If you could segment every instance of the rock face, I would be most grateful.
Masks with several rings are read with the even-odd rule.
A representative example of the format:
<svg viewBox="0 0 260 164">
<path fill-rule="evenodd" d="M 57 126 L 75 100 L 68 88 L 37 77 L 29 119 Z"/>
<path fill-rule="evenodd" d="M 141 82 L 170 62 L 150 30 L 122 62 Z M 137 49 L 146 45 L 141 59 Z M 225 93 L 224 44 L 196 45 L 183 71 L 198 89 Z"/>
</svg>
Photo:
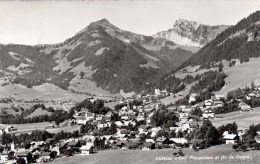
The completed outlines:
<svg viewBox="0 0 260 164">
<path fill-rule="evenodd" d="M 155 38 L 164 38 L 180 45 L 189 46 L 202 47 L 212 40 L 219 34 L 227 28 L 230 26 L 225 25 L 211 26 L 198 23 L 199 22 L 190 21 L 182 19 L 178 19 L 175 23 L 173 27 L 174 28 L 169 29 L 166 31 L 159 32 L 154 35 Z"/>
</svg>

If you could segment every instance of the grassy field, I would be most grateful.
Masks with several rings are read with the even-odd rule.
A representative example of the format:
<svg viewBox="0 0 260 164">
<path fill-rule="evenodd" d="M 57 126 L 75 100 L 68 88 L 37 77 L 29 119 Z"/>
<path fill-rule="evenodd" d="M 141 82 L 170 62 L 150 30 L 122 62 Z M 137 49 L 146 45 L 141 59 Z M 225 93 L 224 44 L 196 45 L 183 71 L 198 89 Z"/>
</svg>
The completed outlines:
<svg viewBox="0 0 260 164">
<path fill-rule="evenodd" d="M 235 65 L 236 66 L 230 67 L 229 68 L 228 63 L 227 61 L 223 61 L 224 68 L 223 70 L 228 76 L 225 80 L 227 85 L 224 86 L 221 90 L 216 93 L 226 95 L 228 91 L 233 90 L 238 88 L 242 88 L 246 86 L 246 85 L 250 86 L 251 82 L 254 81 L 258 86 L 260 83 L 260 71 L 259 66 L 260 62 L 260 58 L 251 58 L 249 62 L 244 63 Z"/>
<path fill-rule="evenodd" d="M 54 122 L 42 122 L 40 123 L 36 123 L 20 124 L 11 124 L 7 125 L 3 124 L 0 124 L 0 129 L 4 128 L 8 126 L 12 126 L 18 129 L 16 130 L 18 131 L 14 131 L 14 133 L 31 132 L 29 131 L 38 130 L 45 130 L 51 133 L 57 133 L 62 131 L 71 132 L 75 131 L 80 129 L 80 126 L 78 125 L 71 126 L 57 127 Z M 45 129 L 47 125 L 55 125 L 55 128 L 51 129 Z"/>
<path fill-rule="evenodd" d="M 51 112 L 45 111 L 47 110 L 42 110 L 42 108 L 37 108 L 34 112 L 27 116 L 26 118 L 31 118 L 36 116 L 45 115 L 51 115 Z"/>
<path fill-rule="evenodd" d="M 164 98 L 160 100 L 162 103 L 168 104 L 173 103 L 173 104 L 180 99 L 184 98 L 185 96 L 189 94 L 189 91 L 192 86 L 196 83 L 198 82 L 193 82 L 195 83 L 189 84 L 188 87 L 187 85 L 185 89 L 175 94 L 175 97 L 172 95 Z"/>
<path fill-rule="evenodd" d="M 240 111 L 225 114 L 221 115 L 224 117 L 222 118 L 220 118 L 211 120 L 214 126 L 218 127 L 222 125 L 225 125 L 229 123 L 233 123 L 235 121 L 237 124 L 239 129 L 248 129 L 249 126 L 253 124 L 260 124 L 260 107 L 256 108 L 255 107 L 252 111 L 248 112 L 242 112 L 244 113 L 238 112 Z"/>
<path fill-rule="evenodd" d="M 185 163 L 196 164 L 240 164 L 244 163 L 249 164 L 255 164 L 260 163 L 260 151 L 253 150 L 244 152 L 236 152 L 232 149 L 231 145 L 220 145 L 212 147 L 207 149 L 196 152 L 192 149 L 188 148 L 183 149 L 183 153 L 186 155 L 181 158 L 174 158 L 173 153 L 179 151 L 176 149 L 162 149 L 156 150 L 158 149 L 148 151 L 142 150 L 125 150 L 127 151 L 120 150 L 100 151 L 94 154 L 90 155 L 76 155 L 72 157 L 64 157 L 53 161 L 52 164 L 87 164 L 85 163 L 92 164 L 130 164 L 153 164 L 162 163 L 167 164 L 174 163 L 187 164 Z M 204 157 L 208 157 L 208 158 L 212 157 L 214 159 L 201 159 Z M 229 159 L 232 155 L 235 159 Z M 203 157 L 199 159 L 198 157 Z M 164 159 L 167 158 L 168 160 Z"/>
</svg>

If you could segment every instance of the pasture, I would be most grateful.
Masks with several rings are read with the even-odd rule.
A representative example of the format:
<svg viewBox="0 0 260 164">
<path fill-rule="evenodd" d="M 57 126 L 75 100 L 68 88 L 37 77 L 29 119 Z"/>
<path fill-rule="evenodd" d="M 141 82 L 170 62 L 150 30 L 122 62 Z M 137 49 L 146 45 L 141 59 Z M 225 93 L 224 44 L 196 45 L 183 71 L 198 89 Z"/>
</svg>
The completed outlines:
<svg viewBox="0 0 260 164">
<path fill-rule="evenodd" d="M 238 126 L 239 129 L 248 129 L 249 126 L 253 124 L 260 124 L 260 107 L 256 108 L 255 107 L 252 111 L 246 112 L 242 112 L 238 111 L 225 114 L 221 115 L 223 116 L 223 118 L 219 118 L 211 120 L 214 126 L 218 127 L 222 125 L 227 125 L 225 124 L 236 122 Z"/>
<path fill-rule="evenodd" d="M 260 151 L 254 150 L 243 152 L 236 152 L 233 150 L 231 145 L 219 145 L 217 146 L 211 147 L 207 149 L 201 150 L 197 152 L 189 148 L 185 148 L 182 150 L 185 155 L 179 158 L 175 158 L 173 155 L 174 152 L 178 152 L 178 149 L 172 149 L 170 148 L 166 149 L 144 150 L 114 150 L 98 151 L 97 153 L 89 155 L 75 155 L 71 157 L 63 157 L 59 159 L 54 160 L 51 164 L 86 164 L 84 163 L 93 164 L 122 164 L 120 163 L 129 164 L 140 164 L 138 163 L 147 164 L 155 164 L 159 163 L 168 164 L 172 163 L 187 164 L 185 163 L 194 164 L 192 163 L 201 164 L 239 164 L 243 163 L 252 164 L 260 163 Z M 204 159 L 206 158 L 213 158 L 211 159 Z"/>
</svg>

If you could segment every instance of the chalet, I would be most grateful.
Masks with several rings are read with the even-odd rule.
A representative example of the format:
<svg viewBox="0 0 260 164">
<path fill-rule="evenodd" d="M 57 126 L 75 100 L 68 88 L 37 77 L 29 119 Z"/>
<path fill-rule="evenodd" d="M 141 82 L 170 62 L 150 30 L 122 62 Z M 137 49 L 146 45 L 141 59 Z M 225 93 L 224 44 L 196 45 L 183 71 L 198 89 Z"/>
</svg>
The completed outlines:
<svg viewBox="0 0 260 164">
<path fill-rule="evenodd" d="M 81 117 L 80 118 L 76 118 L 76 121 L 77 125 L 85 125 L 87 121 L 85 118 Z"/>
<path fill-rule="evenodd" d="M 189 115 L 188 113 L 179 113 L 179 118 L 180 120 L 184 120 L 188 119 Z"/>
<path fill-rule="evenodd" d="M 156 142 L 152 139 L 146 139 L 145 142 L 150 143 L 154 143 Z"/>
<path fill-rule="evenodd" d="M 112 117 L 112 112 L 110 111 L 106 113 L 105 117 Z"/>
<path fill-rule="evenodd" d="M 211 118 L 215 118 L 215 113 L 210 112 L 206 112 L 202 114 L 203 119 L 204 118 L 208 118 L 206 119 Z"/>
<path fill-rule="evenodd" d="M 213 104 L 213 108 L 217 108 L 225 106 L 223 105 L 225 104 L 221 101 L 214 101 Z"/>
<path fill-rule="evenodd" d="M 228 131 L 225 131 L 223 134 L 223 139 L 225 140 L 226 144 L 234 144 L 238 142 L 239 138 L 237 134 L 229 134 Z"/>
<path fill-rule="evenodd" d="M 225 96 L 223 95 L 215 95 L 215 98 L 213 99 L 221 101 L 225 99 Z"/>
<path fill-rule="evenodd" d="M 120 141 L 116 143 L 117 148 L 120 149 L 126 149 L 126 145 L 124 141 Z"/>
<path fill-rule="evenodd" d="M 39 160 L 38 158 L 37 163 L 42 163 L 44 161 L 50 161 L 50 153 L 52 152 L 42 152 L 40 155 Z"/>
<path fill-rule="evenodd" d="M 160 127 L 155 127 L 153 128 L 150 129 L 151 135 L 151 137 L 155 137 L 159 131 L 162 131 L 162 128 Z"/>
<path fill-rule="evenodd" d="M 106 122 L 110 122 L 111 120 L 111 116 L 105 116 L 104 118 Z"/>
<path fill-rule="evenodd" d="M 210 107 L 213 105 L 213 100 L 209 99 L 204 101 L 204 105 L 207 107 L 205 108 Z"/>
<path fill-rule="evenodd" d="M 155 141 L 157 146 L 159 145 L 166 144 L 169 142 L 169 139 L 163 136 L 162 137 L 158 137 Z"/>
<path fill-rule="evenodd" d="M 129 142 L 125 142 L 126 148 L 129 149 L 134 149 L 139 148 L 137 147 L 141 144 L 139 142 L 127 141 Z"/>
<path fill-rule="evenodd" d="M 100 121 L 103 119 L 103 116 L 99 115 L 96 115 L 95 118 L 95 120 Z"/>
<path fill-rule="evenodd" d="M 121 121 L 116 121 L 115 123 L 117 127 L 121 127 L 125 124 Z"/>
<path fill-rule="evenodd" d="M 196 97 L 197 95 L 198 94 L 194 93 L 190 95 L 188 102 L 191 103 L 196 101 Z"/>
<path fill-rule="evenodd" d="M 205 143 L 205 140 L 203 139 L 191 139 L 191 141 L 189 143 L 192 149 L 192 145 L 194 145 L 200 148 L 204 148 L 205 146 L 204 147 Z"/>
<path fill-rule="evenodd" d="M 240 107 L 241 111 L 251 111 L 251 107 L 247 104 L 243 102 L 240 102 L 239 105 L 239 109 Z"/>
<path fill-rule="evenodd" d="M 186 139 L 182 138 L 171 138 L 170 141 L 171 142 L 175 144 L 180 144 L 185 145 L 183 144 L 188 144 L 188 141 Z"/>
<path fill-rule="evenodd" d="M 46 125 L 45 129 L 46 127 L 46 129 L 50 129 L 54 128 L 54 125 Z"/>
<path fill-rule="evenodd" d="M 23 158 L 24 159 L 26 163 L 28 163 L 27 160 L 28 155 L 29 157 L 29 152 L 25 151 L 17 151 L 19 152 L 15 152 L 15 156 L 18 158 Z"/>
<path fill-rule="evenodd" d="M 129 120 L 129 116 L 127 115 L 122 115 L 121 118 L 123 120 Z"/>
<path fill-rule="evenodd" d="M 178 131 L 182 130 L 182 127 L 170 127 L 170 131 L 178 132 Z"/>
<path fill-rule="evenodd" d="M 257 133 L 255 137 L 256 142 L 259 143 L 260 143 L 260 131 L 257 131 L 259 132 L 255 132 Z"/>
<path fill-rule="evenodd" d="M 100 128 L 109 127 L 111 126 L 111 123 L 110 122 L 106 122 L 105 118 L 104 120 L 103 118 L 98 124 L 97 126 L 100 130 Z"/>
<path fill-rule="evenodd" d="M 184 106 L 186 107 L 182 108 L 182 112 L 185 113 L 190 113 L 192 109 L 192 107 L 190 106 Z"/>
<path fill-rule="evenodd" d="M 83 145 L 83 147 L 82 145 L 80 149 L 81 153 L 82 154 L 86 155 L 94 153 L 94 147 L 90 145 Z"/>
<path fill-rule="evenodd" d="M 85 115 L 86 120 L 90 120 L 95 118 L 95 113 L 87 112 Z"/>
<path fill-rule="evenodd" d="M 12 126 L 7 126 L 4 130 L 6 133 L 14 131 L 17 131 L 17 129 Z"/>
<path fill-rule="evenodd" d="M 190 130 L 191 128 L 190 123 L 188 122 L 186 122 L 182 124 L 182 131 Z"/>
<path fill-rule="evenodd" d="M 249 93 L 246 97 L 248 101 L 249 100 L 253 98 L 257 97 L 255 93 L 251 92 L 253 93 Z"/>
<path fill-rule="evenodd" d="M 151 150 L 155 149 L 155 144 L 154 143 L 146 142 L 144 144 L 143 142 L 142 149 L 143 150 Z"/>
</svg>

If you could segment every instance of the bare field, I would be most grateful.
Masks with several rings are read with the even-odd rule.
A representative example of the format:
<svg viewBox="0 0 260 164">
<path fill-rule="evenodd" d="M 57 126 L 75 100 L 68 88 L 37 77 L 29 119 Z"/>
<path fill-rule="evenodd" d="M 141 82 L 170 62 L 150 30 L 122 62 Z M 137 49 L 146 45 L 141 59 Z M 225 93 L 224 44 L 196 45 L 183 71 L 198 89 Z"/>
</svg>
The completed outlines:
<svg viewBox="0 0 260 164">
<path fill-rule="evenodd" d="M 114 150 L 100 151 L 94 154 L 90 155 L 75 155 L 71 157 L 64 157 L 55 160 L 50 163 L 57 164 L 87 164 L 85 163 L 92 164 L 131 164 L 152 164 L 163 163 L 167 164 L 174 163 L 187 164 L 185 163 L 195 164 L 193 163 L 200 164 L 240 164 L 244 163 L 251 164 L 255 164 L 260 163 L 260 152 L 259 150 L 243 152 L 236 152 L 233 150 L 231 145 L 219 145 L 217 146 L 211 147 L 207 149 L 196 152 L 192 149 L 188 148 L 183 149 L 183 153 L 186 155 L 181 158 L 175 158 L 173 155 L 174 152 L 178 152 L 178 149 L 157 149 L 148 151 L 142 150 L 125 150 L 127 151 L 119 150 Z M 214 159 L 199 159 L 195 157 L 211 157 Z M 229 159 L 232 155 L 235 159 Z M 159 160 L 164 159 L 165 160 Z"/>
<path fill-rule="evenodd" d="M 220 118 L 211 120 L 214 126 L 218 127 L 222 125 L 227 125 L 225 124 L 236 122 L 238 126 L 239 129 L 248 129 L 249 126 L 253 124 L 260 124 L 260 107 L 256 108 L 255 107 L 252 111 L 248 112 L 234 112 L 221 115 L 224 117 L 222 118 Z"/>
</svg>

